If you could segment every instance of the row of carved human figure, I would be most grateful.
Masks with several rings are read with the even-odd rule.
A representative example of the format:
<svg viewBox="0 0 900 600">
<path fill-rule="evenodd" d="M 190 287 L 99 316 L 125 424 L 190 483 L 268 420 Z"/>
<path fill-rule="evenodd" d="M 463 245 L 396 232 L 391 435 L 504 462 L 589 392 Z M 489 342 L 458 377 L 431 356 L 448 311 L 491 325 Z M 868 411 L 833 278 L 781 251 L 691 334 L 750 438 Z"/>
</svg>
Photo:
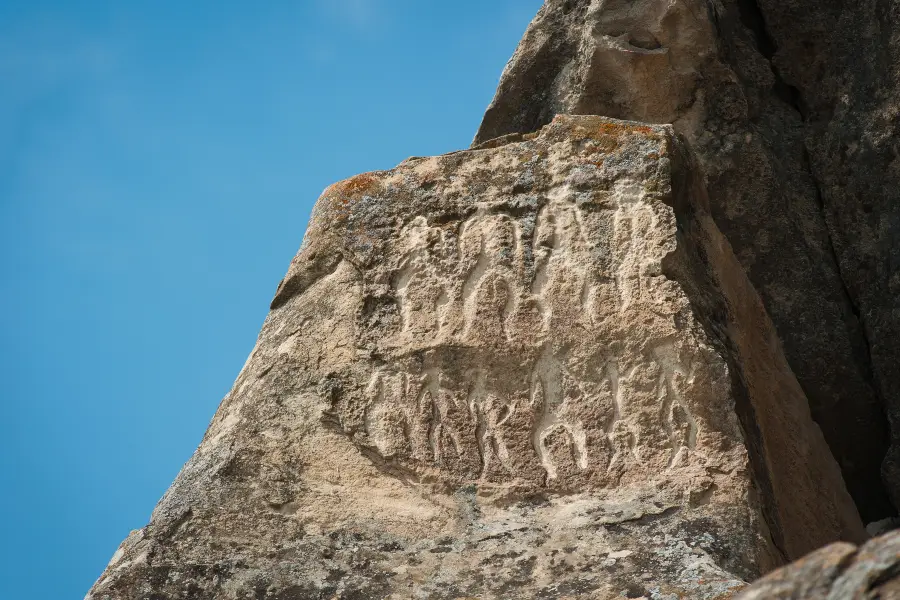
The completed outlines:
<svg viewBox="0 0 900 600">
<path fill-rule="evenodd" d="M 621 202 L 615 210 L 586 210 L 578 207 L 569 197 L 548 202 L 535 216 L 517 218 L 505 212 L 483 212 L 470 218 L 457 226 L 429 225 L 425 217 L 418 217 L 402 230 L 394 255 L 400 256 L 391 284 L 400 309 L 403 330 L 414 335 L 462 336 L 492 335 L 509 340 L 547 332 L 579 322 L 589 327 L 610 312 L 626 310 L 634 303 L 654 299 L 654 252 L 647 247 L 653 238 L 650 232 L 656 225 L 656 216 L 650 204 L 639 201 Z"/>
<path fill-rule="evenodd" d="M 451 477 L 465 479 L 510 480 L 517 478 L 547 483 L 613 485 L 629 475 L 646 474 L 647 469 L 662 471 L 687 464 L 697 443 L 698 423 L 689 407 L 692 396 L 704 395 L 695 385 L 693 368 L 681 363 L 670 346 L 659 346 L 650 357 L 608 360 L 590 373 L 572 374 L 569 363 L 546 352 L 536 360 L 530 373 L 472 362 L 458 379 L 436 366 L 415 373 L 398 369 L 381 369 L 372 374 L 363 403 L 368 444 L 384 457 L 423 467 L 436 467 Z"/>
</svg>

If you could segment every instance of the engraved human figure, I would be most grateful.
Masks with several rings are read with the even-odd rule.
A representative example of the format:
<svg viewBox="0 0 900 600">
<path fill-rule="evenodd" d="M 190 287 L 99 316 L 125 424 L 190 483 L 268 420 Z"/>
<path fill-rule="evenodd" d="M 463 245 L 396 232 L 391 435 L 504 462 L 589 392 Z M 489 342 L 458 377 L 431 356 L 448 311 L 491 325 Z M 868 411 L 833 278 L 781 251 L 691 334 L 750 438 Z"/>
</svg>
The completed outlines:
<svg viewBox="0 0 900 600">
<path fill-rule="evenodd" d="M 532 438 L 534 448 L 550 480 L 588 469 L 588 451 L 583 423 L 577 417 L 576 405 L 583 400 L 582 391 L 576 382 L 565 372 L 564 367 L 547 347 L 535 366 L 532 377 L 532 405 L 536 415 Z"/>
<path fill-rule="evenodd" d="M 389 280 L 402 316 L 401 344 L 418 349 L 377 372 L 369 385 L 365 424 L 370 444 L 384 457 L 464 478 L 488 481 L 524 478 L 560 489 L 614 485 L 689 464 L 697 436 L 697 424 L 686 401 L 693 376 L 672 345 L 657 341 L 649 324 L 644 342 L 622 344 L 645 332 L 619 330 L 618 319 L 650 299 L 653 249 L 648 248 L 656 217 L 640 190 L 625 182 L 600 205 L 583 208 L 567 185 L 552 191 L 526 216 L 508 214 L 495 207 L 479 206 L 462 223 L 433 224 L 420 215 L 404 225 L 397 243 L 402 251 Z M 417 352 L 430 353 L 431 359 L 413 359 Z M 610 344 L 608 351 L 596 352 L 597 344 Z M 597 241 L 599 226 L 609 239 Z"/>
<path fill-rule="evenodd" d="M 375 372 L 366 391 L 371 399 L 365 413 L 365 429 L 370 441 L 377 449 L 381 456 L 389 458 L 399 455 L 413 455 L 411 426 L 414 421 L 414 402 L 409 399 L 409 375 L 404 373 Z"/>
<path fill-rule="evenodd" d="M 589 311 L 585 305 L 588 301 L 591 283 L 588 279 L 587 265 L 590 259 L 583 233 L 578 208 L 569 201 L 559 199 L 552 201 L 540 210 L 534 234 L 535 275 L 531 285 L 531 291 L 541 312 L 544 334 L 557 327 L 565 327 L 584 318 Z"/>
<path fill-rule="evenodd" d="M 654 216 L 649 206 L 641 197 L 641 193 L 627 185 L 621 185 L 616 192 L 618 207 L 613 217 L 614 235 L 614 258 L 616 273 L 616 284 L 619 291 L 620 309 L 624 309 L 633 303 L 645 300 L 646 260 L 656 254 L 648 247 L 654 237 L 650 234 L 654 226 Z"/>
<path fill-rule="evenodd" d="M 403 331 L 415 335 L 424 335 L 440 332 L 448 323 L 447 306 L 449 302 L 449 295 L 440 263 L 447 251 L 446 233 L 439 228 L 429 227 L 425 217 L 419 216 L 401 231 L 401 242 L 405 250 L 392 283 L 400 310 Z"/>
<path fill-rule="evenodd" d="M 520 300 L 521 253 L 518 228 L 511 216 L 504 214 L 482 214 L 471 218 L 461 226 L 460 241 L 461 267 L 465 277 L 462 289 L 462 299 L 464 324 L 463 333 L 464 339 L 477 334 L 485 339 L 507 340 L 510 336 L 508 324 Z"/>
<path fill-rule="evenodd" d="M 661 345 L 655 349 L 654 354 L 661 368 L 660 383 L 660 393 L 663 398 L 661 410 L 664 425 L 669 433 L 671 454 L 668 467 L 680 466 L 688 461 L 690 452 L 696 445 L 698 426 L 685 401 L 685 393 L 692 380 L 691 370 L 681 360 L 676 349 L 671 345 Z"/>
<path fill-rule="evenodd" d="M 493 475 L 511 472 L 509 450 L 506 444 L 502 430 L 515 412 L 515 402 L 501 399 L 497 394 L 487 390 L 485 372 L 481 369 L 474 369 L 467 374 L 470 382 L 467 402 L 470 414 L 475 422 L 475 434 L 481 459 L 481 479 L 488 478 Z"/>
</svg>

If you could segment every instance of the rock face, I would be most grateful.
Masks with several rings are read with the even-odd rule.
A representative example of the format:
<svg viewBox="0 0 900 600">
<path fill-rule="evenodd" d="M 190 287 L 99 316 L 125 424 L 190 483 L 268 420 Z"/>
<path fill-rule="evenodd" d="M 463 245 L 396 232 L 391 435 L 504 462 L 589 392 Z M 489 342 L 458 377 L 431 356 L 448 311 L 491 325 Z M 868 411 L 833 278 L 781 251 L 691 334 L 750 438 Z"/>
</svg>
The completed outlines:
<svg viewBox="0 0 900 600">
<path fill-rule="evenodd" d="M 895 532 L 871 541 L 858 549 L 851 544 L 841 543 L 830 545 L 790 565 L 768 575 L 737 596 L 738 600 L 900 600 L 900 532 Z"/>
<path fill-rule="evenodd" d="M 900 597 L 900 534 L 865 542 L 866 532 L 896 522 L 900 498 L 900 113 L 900 4 L 886 0 L 820 3 L 794 0 L 547 0 L 510 61 L 470 151 L 408 160 L 391 171 L 363 174 L 328 188 L 317 203 L 301 250 L 278 289 L 258 342 L 198 450 L 154 511 L 150 524 L 128 537 L 90 593 L 89 600 L 261 600 L 421 598 L 883 599 Z"/>
<path fill-rule="evenodd" d="M 509 63 L 476 138 L 476 144 L 498 136 L 534 131 L 560 113 L 591 114 L 673 125 L 695 151 L 709 195 L 711 213 L 764 302 L 797 377 L 866 523 L 895 515 L 900 503 L 900 260 L 900 165 L 898 161 L 898 66 L 900 62 L 900 6 L 885 0 L 822 3 L 798 0 L 547 0 Z M 891 435 L 885 413 L 895 425 Z"/>
<path fill-rule="evenodd" d="M 87 598 L 94 600 L 377 598 L 727 598 L 757 576 L 835 540 L 863 541 L 863 526 L 765 310 L 711 214 L 700 167 L 670 126 L 640 124 L 593 116 L 558 116 L 538 133 L 490 142 L 477 149 L 437 157 L 410 159 L 391 171 L 363 174 L 328 188 L 317 203 L 303 245 L 276 294 L 257 345 L 195 454 L 156 509 L 149 525 L 129 536 Z"/>
</svg>

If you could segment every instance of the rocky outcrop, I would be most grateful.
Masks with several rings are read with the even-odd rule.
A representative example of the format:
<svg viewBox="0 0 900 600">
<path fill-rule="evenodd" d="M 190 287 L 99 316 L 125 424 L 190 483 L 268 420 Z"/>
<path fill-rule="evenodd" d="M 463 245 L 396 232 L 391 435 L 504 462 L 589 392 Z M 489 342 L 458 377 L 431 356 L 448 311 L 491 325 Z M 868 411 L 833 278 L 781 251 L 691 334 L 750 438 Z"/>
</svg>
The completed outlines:
<svg viewBox="0 0 900 600">
<path fill-rule="evenodd" d="M 737 596 L 737 600 L 900 600 L 900 532 L 895 532 L 871 541 L 860 548 L 844 543 L 830 545 L 768 575 Z"/>
<path fill-rule="evenodd" d="M 547 0 L 507 67 L 476 138 L 476 144 L 497 136 L 534 131 L 560 113 L 596 114 L 655 123 L 672 123 L 696 153 L 709 194 L 711 213 L 765 303 L 794 370 L 864 519 L 869 523 L 895 514 L 900 501 L 900 340 L 900 191 L 897 155 L 897 66 L 900 62 L 897 6 L 885 0 L 822 3 L 766 0 Z M 890 437 L 886 414 L 895 424 L 890 454 Z"/>
<path fill-rule="evenodd" d="M 128 537 L 90 593 L 88 600 L 462 598 L 867 599 L 900 597 L 900 536 L 894 533 L 866 542 L 867 535 L 896 525 L 900 494 L 900 155 L 898 147 L 899 7 L 887 0 L 814 4 L 808 0 L 547 0 L 510 61 L 470 150 L 408 161 L 389 171 L 363 174 L 328 188 L 317 203 L 301 249 L 277 291 L 256 346 L 199 447 L 144 527 Z"/>
<path fill-rule="evenodd" d="M 757 576 L 835 540 L 863 541 L 863 526 L 765 310 L 726 239 L 715 226 L 698 164 L 671 128 L 589 116 L 558 116 L 538 133 L 486 143 L 479 149 L 407 161 L 391 171 L 363 174 L 328 188 L 317 204 L 302 247 L 278 290 L 258 342 L 197 451 L 155 510 L 149 525 L 129 536 L 89 595 L 92 600 L 379 598 L 727 598 Z"/>
</svg>

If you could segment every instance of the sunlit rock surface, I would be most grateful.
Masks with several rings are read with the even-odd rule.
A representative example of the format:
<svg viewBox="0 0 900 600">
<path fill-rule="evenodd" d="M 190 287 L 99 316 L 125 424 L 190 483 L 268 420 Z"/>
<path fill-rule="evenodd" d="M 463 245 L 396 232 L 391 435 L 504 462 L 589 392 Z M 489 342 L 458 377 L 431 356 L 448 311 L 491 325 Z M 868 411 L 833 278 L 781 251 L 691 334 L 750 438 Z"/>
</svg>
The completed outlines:
<svg viewBox="0 0 900 600">
<path fill-rule="evenodd" d="M 714 224 L 697 164 L 671 127 L 592 117 L 558 116 L 537 134 L 485 143 L 480 149 L 406 161 L 391 171 L 363 174 L 328 188 L 318 201 L 300 252 L 280 285 L 256 346 L 196 453 L 159 504 L 148 526 L 128 537 L 88 597 L 93 600 L 412 598 L 726 598 L 765 572 L 835 540 L 863 541 L 863 526 L 763 306 L 727 242 Z"/>
</svg>

